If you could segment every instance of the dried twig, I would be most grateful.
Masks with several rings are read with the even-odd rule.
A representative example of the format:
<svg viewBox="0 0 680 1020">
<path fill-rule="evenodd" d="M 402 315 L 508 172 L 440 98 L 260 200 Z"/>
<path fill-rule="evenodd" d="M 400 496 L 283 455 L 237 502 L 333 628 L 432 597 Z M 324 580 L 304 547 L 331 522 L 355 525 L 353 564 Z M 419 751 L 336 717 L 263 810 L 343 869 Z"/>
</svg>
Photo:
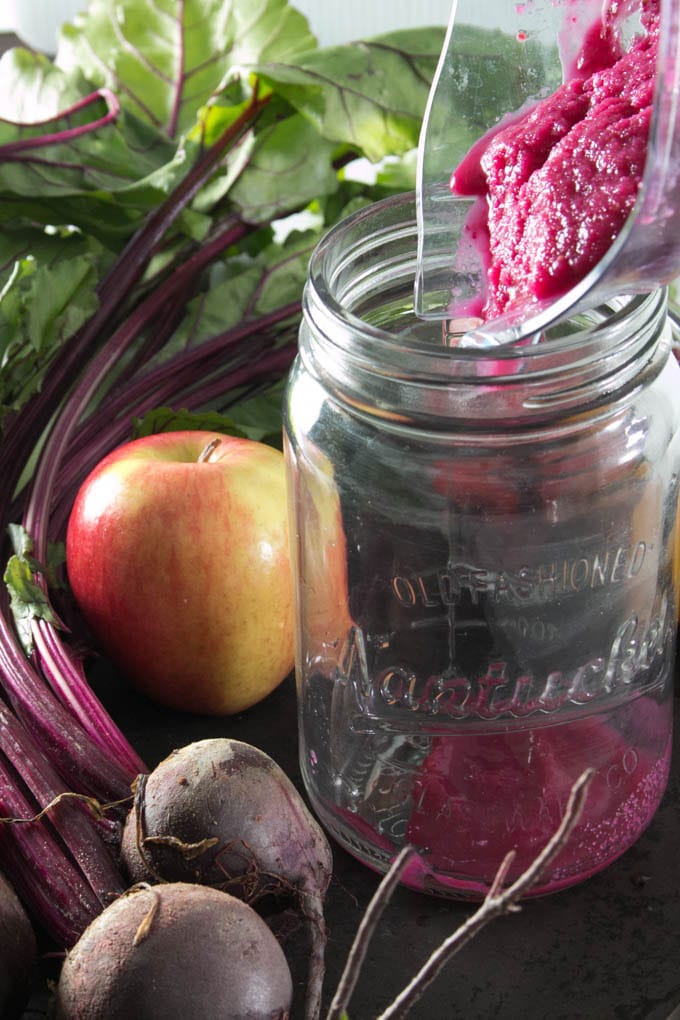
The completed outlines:
<svg viewBox="0 0 680 1020">
<path fill-rule="evenodd" d="M 412 980 L 376 1020 L 398 1020 L 406 1015 L 452 957 L 492 920 L 504 914 L 520 910 L 517 901 L 531 889 L 542 878 L 550 864 L 566 844 L 580 817 L 594 771 L 588 768 L 574 783 L 564 815 L 559 827 L 541 852 L 513 884 L 502 890 L 502 886 L 515 852 L 508 854 L 502 863 L 487 895 L 479 909 L 436 949 Z"/>
<path fill-rule="evenodd" d="M 580 818 L 594 770 L 586 769 L 573 785 L 563 818 L 558 828 L 540 853 L 515 882 L 503 890 L 503 886 L 515 856 L 514 849 L 505 855 L 483 902 L 476 912 L 434 951 L 418 973 L 376 1020 L 398 1020 L 406 1015 L 452 957 L 492 920 L 499 916 L 520 910 L 517 901 L 539 882 L 552 862 L 568 841 Z M 405 869 L 415 852 L 411 846 L 402 849 L 381 881 L 366 910 L 358 929 L 339 983 L 325 1020 L 342 1020 L 364 963 L 369 943 L 380 919 Z"/>
<path fill-rule="evenodd" d="M 343 972 L 325 1020 L 341 1020 L 353 992 L 364 962 L 368 946 L 382 914 L 405 868 L 415 852 L 411 846 L 406 846 L 400 852 L 381 881 L 364 914 L 351 947 Z"/>
</svg>

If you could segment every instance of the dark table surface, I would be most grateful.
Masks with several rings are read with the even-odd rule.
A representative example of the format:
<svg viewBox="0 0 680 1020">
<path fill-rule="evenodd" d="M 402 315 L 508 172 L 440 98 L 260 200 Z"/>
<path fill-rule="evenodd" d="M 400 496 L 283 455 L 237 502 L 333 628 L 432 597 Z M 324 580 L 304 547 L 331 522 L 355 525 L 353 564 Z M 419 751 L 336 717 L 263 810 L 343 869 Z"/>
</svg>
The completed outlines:
<svg viewBox="0 0 680 1020">
<path fill-rule="evenodd" d="M 409 1016 L 416 1020 L 503 1018 L 507 1020 L 667 1020 L 680 1003 L 680 759 L 675 753 L 669 787 L 656 816 L 637 844 L 604 872 L 567 891 L 526 903 L 520 913 L 494 921 L 452 961 Z M 225 719 L 193 717 L 164 710 L 141 698 L 109 670 L 97 668 L 93 683 L 108 708 L 150 767 L 176 747 L 195 739 L 220 735 L 233 736 L 261 747 L 301 786 L 297 755 L 295 692 L 291 678 L 260 704 L 241 715 Z M 433 898 L 399 887 L 383 917 L 351 1003 L 351 1020 L 370 1020 L 380 1012 L 436 946 L 472 912 L 469 905 Z M 379 879 L 338 847 L 334 845 L 334 874 L 327 901 L 327 917 L 330 933 L 327 961 L 327 995 L 334 990 L 358 923 Z M 32 1020 L 49 1015 L 48 979 L 55 976 L 54 964 L 42 963 L 36 976 L 35 992 L 24 1018 Z M 289 950 L 299 965 L 305 951 L 294 935 Z M 676 689 L 680 692 L 680 659 L 676 666 Z"/>
</svg>

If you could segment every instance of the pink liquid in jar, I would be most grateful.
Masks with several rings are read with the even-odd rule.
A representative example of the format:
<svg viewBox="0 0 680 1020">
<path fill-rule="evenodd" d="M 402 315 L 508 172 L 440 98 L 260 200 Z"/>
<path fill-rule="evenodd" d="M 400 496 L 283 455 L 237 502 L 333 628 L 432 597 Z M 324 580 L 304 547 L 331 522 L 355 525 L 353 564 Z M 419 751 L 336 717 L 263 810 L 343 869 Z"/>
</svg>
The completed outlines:
<svg viewBox="0 0 680 1020">
<path fill-rule="evenodd" d="M 508 878 L 515 878 L 530 864 L 556 830 L 563 815 L 573 783 L 586 764 L 595 769 L 583 814 L 566 847 L 559 854 L 538 892 L 550 892 L 583 879 L 605 867 L 627 849 L 648 824 L 659 803 L 667 781 L 670 756 L 669 707 L 644 697 L 613 712 L 543 729 L 455 738 L 438 742 L 424 762 L 416 783 L 415 801 L 406 832 L 406 840 L 421 849 L 422 859 L 412 870 L 411 884 L 436 889 L 438 883 L 474 892 L 480 877 L 485 886 L 500 863 L 499 857 L 512 848 L 516 853 Z"/>
<path fill-rule="evenodd" d="M 516 851 L 507 881 L 517 878 L 543 848 L 561 822 L 573 783 L 587 766 L 595 770 L 582 816 L 570 839 L 532 895 L 549 893 L 580 882 L 608 866 L 631 846 L 650 823 L 667 785 L 671 748 L 672 698 L 642 696 L 610 710 L 559 723 L 437 736 L 430 739 L 401 737 L 371 745 L 374 753 L 362 762 L 358 747 L 367 735 L 357 736 L 353 773 L 347 770 L 336 781 L 336 796 L 342 786 L 345 805 L 329 813 L 328 802 L 314 804 L 326 826 L 352 854 L 380 871 L 407 842 L 419 852 L 401 880 L 414 889 L 456 898 L 482 899 L 508 850 Z"/>
</svg>

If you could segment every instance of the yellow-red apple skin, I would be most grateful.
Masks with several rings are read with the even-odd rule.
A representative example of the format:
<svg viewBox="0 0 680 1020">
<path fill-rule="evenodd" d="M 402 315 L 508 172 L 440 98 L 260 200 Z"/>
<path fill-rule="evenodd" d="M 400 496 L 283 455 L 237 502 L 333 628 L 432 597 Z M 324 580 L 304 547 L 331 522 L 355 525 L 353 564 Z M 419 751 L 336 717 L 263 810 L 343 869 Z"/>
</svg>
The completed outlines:
<svg viewBox="0 0 680 1020">
<path fill-rule="evenodd" d="M 205 432 L 171 432 L 131 441 L 105 457 L 82 484 L 74 503 L 67 528 L 66 549 L 68 576 L 77 604 L 102 649 L 135 686 L 156 702 L 184 711 L 218 715 L 234 714 L 258 702 L 278 685 L 293 667 L 294 613 L 288 542 L 285 472 L 282 453 L 262 443 Z M 199 461 L 202 452 L 213 440 L 217 446 L 204 462 Z"/>
</svg>

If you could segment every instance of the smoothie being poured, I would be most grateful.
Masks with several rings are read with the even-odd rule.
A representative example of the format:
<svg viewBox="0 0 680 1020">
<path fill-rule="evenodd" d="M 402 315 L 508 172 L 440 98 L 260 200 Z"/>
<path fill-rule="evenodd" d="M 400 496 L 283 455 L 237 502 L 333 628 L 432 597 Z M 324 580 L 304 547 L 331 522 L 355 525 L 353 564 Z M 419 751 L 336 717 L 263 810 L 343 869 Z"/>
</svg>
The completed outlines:
<svg viewBox="0 0 680 1020">
<path fill-rule="evenodd" d="M 623 226 L 636 201 L 643 174 L 651 119 L 659 38 L 660 0 L 642 0 L 639 31 L 626 48 L 621 39 L 622 5 L 613 0 L 587 33 L 567 81 L 556 92 L 482 137 L 452 174 L 451 189 L 455 195 L 478 197 L 479 205 L 468 227 L 483 252 L 487 287 L 478 313 L 488 321 L 530 303 L 557 298 L 586 275 L 605 254 Z"/>
<path fill-rule="evenodd" d="M 673 574 L 680 463 L 677 367 L 667 360 L 664 292 L 608 304 L 599 299 L 567 319 L 576 278 L 591 297 L 589 271 L 616 237 L 629 241 L 627 217 L 640 195 L 634 224 L 650 221 L 672 249 L 674 216 L 660 217 L 648 195 L 676 198 L 674 164 L 665 189 L 641 187 L 643 170 L 675 150 L 668 142 L 676 117 L 650 117 L 657 47 L 670 67 L 668 32 L 660 31 L 659 0 L 647 0 L 633 37 L 630 14 L 640 0 L 613 0 L 579 47 L 566 84 L 538 103 L 538 90 L 557 81 L 554 35 L 563 16 L 593 21 L 595 0 L 544 0 L 514 6 L 517 28 L 527 6 L 527 35 L 481 26 L 477 0 L 456 0 L 421 138 L 415 223 L 409 194 L 361 210 L 332 232 L 311 257 L 300 356 L 286 398 L 286 441 L 293 488 L 298 575 L 298 677 L 301 769 L 315 810 L 342 847 L 381 872 L 405 844 L 418 852 L 400 879 L 414 889 L 476 900 L 487 893 L 507 853 L 516 855 L 504 876 L 511 882 L 535 860 L 563 819 L 571 789 L 586 768 L 593 770 L 586 803 L 568 842 L 531 892 L 549 893 L 593 876 L 631 847 L 652 819 L 668 781 L 672 722 L 671 674 L 677 619 L 677 578 Z M 478 222 L 489 268 L 488 291 L 480 296 L 478 252 L 471 243 Z M 454 186 L 473 200 L 457 201 L 447 190 L 445 178 L 471 142 L 494 124 L 454 173 Z M 644 249 L 636 284 L 662 279 Z M 486 303 L 489 330 L 478 329 L 469 296 Z M 513 21 L 506 0 L 497 0 L 498 21 Z M 672 106 L 677 73 L 662 96 Z M 508 325 L 493 318 L 517 308 Z M 500 106 L 516 111 L 496 124 Z"/>
</svg>

